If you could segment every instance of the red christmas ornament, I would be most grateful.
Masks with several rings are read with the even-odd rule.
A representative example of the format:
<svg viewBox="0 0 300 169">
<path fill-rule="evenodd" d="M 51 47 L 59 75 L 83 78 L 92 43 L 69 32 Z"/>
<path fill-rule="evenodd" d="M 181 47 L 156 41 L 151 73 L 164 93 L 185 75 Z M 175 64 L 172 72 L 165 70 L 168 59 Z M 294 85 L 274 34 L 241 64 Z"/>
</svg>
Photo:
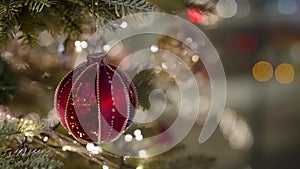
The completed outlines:
<svg viewBox="0 0 300 169">
<path fill-rule="evenodd" d="M 129 125 L 131 123 L 135 113 L 135 108 L 137 104 L 137 95 L 134 85 L 130 81 L 127 75 L 119 70 L 114 66 L 104 62 L 103 57 L 99 58 L 88 58 L 88 62 L 82 64 L 65 76 L 57 87 L 54 100 L 56 110 L 60 117 L 62 125 L 78 140 L 83 143 L 94 142 L 99 143 L 110 142 L 118 138 L 121 134 Z"/>
<path fill-rule="evenodd" d="M 195 9 L 188 9 L 188 13 L 189 19 L 193 22 L 197 23 L 201 23 L 207 20 L 208 17 L 207 14 L 202 11 L 199 11 Z"/>
</svg>

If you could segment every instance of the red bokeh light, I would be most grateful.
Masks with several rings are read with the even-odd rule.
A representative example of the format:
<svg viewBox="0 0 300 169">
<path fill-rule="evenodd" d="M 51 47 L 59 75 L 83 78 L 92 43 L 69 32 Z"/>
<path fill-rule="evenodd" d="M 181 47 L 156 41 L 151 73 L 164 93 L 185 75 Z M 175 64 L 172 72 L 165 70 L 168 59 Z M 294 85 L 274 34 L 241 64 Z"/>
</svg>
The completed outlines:
<svg viewBox="0 0 300 169">
<path fill-rule="evenodd" d="M 188 15 L 190 20 L 195 23 L 201 23 L 207 20 L 208 17 L 207 14 L 201 11 L 199 11 L 195 9 L 188 9 Z"/>
<path fill-rule="evenodd" d="M 233 33 L 227 37 L 227 45 L 232 51 L 237 52 L 242 52 L 248 54 L 249 54 L 255 51 L 258 47 L 258 39 L 254 34 L 248 33 L 242 33 L 244 34 L 238 33 Z"/>
</svg>

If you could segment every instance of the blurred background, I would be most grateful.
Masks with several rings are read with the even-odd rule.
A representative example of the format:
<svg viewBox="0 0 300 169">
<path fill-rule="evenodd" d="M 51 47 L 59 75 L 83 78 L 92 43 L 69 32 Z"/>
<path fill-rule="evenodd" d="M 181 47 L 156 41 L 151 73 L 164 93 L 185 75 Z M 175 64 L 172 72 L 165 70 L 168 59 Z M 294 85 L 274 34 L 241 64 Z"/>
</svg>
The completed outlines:
<svg viewBox="0 0 300 169">
<path fill-rule="evenodd" d="M 213 28 L 204 30 L 216 48 L 220 55 L 226 74 L 228 86 L 227 106 L 233 109 L 235 114 L 246 120 L 253 134 L 253 143 L 246 152 L 236 146 L 244 138 L 232 139 L 224 139 L 224 133 L 217 131 L 213 137 L 205 143 L 199 146 L 199 149 L 210 151 L 212 150 L 217 157 L 217 168 L 248 169 L 264 169 L 299 168 L 300 133 L 298 132 L 300 128 L 299 119 L 300 118 L 298 101 L 300 96 L 299 79 L 299 68 L 300 50 L 299 46 L 300 34 L 299 30 L 300 4 L 300 0 L 236 0 L 237 9 L 230 4 L 229 0 L 224 0 L 223 3 L 228 3 L 226 10 L 221 8 L 216 8 L 217 12 L 221 18 Z M 231 16 L 221 14 L 232 10 Z M 235 118 L 227 117 L 233 121 L 227 123 L 234 123 Z M 258 68 L 264 62 L 269 63 Z M 281 67 L 285 67 L 283 73 Z M 222 129 L 222 121 L 220 126 Z"/>
<path fill-rule="evenodd" d="M 186 63 L 193 69 L 200 87 L 203 91 L 201 109 L 197 123 L 188 135 L 182 142 L 186 147 L 182 154 L 204 153 L 214 157 L 216 161 L 213 168 L 218 169 L 267 169 L 300 168 L 300 83 L 300 0 L 195 0 L 200 4 L 206 4 L 214 8 L 214 12 L 203 13 L 195 11 L 191 8 L 184 8 L 181 0 L 150 0 L 167 11 L 181 10 L 180 16 L 190 21 L 205 33 L 219 54 L 225 70 L 227 81 L 227 96 L 226 107 L 219 126 L 211 138 L 203 144 L 198 143 L 198 139 L 209 104 L 209 95 L 205 92 L 210 90 L 210 85 L 205 71 L 197 56 L 180 53 L 182 58 L 187 58 Z M 53 97 L 56 86 L 62 77 L 73 68 L 80 53 L 87 46 L 86 42 L 92 32 L 81 34 L 76 40 L 66 36 L 53 37 L 46 31 L 39 34 L 40 47 L 22 47 L 16 42 L 11 45 L 8 51 L 2 53 L 0 63 L 0 103 L 9 107 L 15 114 L 37 120 L 48 115 L 53 108 Z M 156 41 L 159 48 L 165 48 L 171 51 L 178 50 L 178 43 L 165 37 L 158 37 L 148 36 L 144 46 Z M 130 47 L 125 45 L 133 43 L 136 39 L 118 45 L 111 53 L 111 61 L 116 62 L 130 53 Z M 66 164 L 66 168 L 72 168 L 75 164 Z M 190 40 L 188 36 L 184 36 L 185 40 Z M 164 69 L 167 65 L 163 65 L 160 69 Z M 70 159 L 80 158 L 76 156 Z M 204 44 L 195 44 L 200 46 Z"/>
</svg>

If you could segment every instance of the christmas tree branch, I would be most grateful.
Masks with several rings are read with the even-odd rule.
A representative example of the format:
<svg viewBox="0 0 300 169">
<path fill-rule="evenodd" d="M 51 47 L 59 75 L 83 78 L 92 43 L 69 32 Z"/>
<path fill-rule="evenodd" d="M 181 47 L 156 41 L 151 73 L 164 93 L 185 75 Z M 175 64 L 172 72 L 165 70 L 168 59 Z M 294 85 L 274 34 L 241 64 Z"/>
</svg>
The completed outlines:
<svg viewBox="0 0 300 169">
<path fill-rule="evenodd" d="M 25 5 L 26 6 L 28 6 L 29 10 L 34 11 L 32 12 L 37 12 L 37 13 L 42 11 L 44 8 L 45 7 L 50 7 L 51 5 L 55 5 L 57 1 L 55 0 L 26 0 Z"/>
<path fill-rule="evenodd" d="M 32 121 L 27 121 L 27 120 L 24 122 L 10 122 L 4 121 L 0 123 L 0 140 L 4 139 L 11 136 L 22 135 L 32 136 L 35 135 L 39 134 L 40 131 L 42 126 L 41 123 L 35 123 Z"/>
<path fill-rule="evenodd" d="M 0 168 L 32 168 L 36 167 L 41 168 L 60 168 L 63 164 L 59 161 L 55 160 L 52 152 L 62 157 L 66 158 L 64 151 L 76 153 L 84 158 L 101 166 L 107 165 L 112 169 L 134 169 L 142 164 L 144 169 L 157 168 L 166 169 L 173 168 L 191 168 L 196 167 L 200 169 L 210 168 L 215 159 L 204 155 L 197 155 L 180 157 L 175 156 L 175 152 L 181 149 L 183 147 L 178 146 L 164 155 L 145 159 L 138 159 L 130 158 L 125 161 L 123 157 L 102 150 L 101 146 L 97 145 L 99 149 L 95 152 L 90 150 L 84 145 L 73 139 L 61 133 L 54 130 L 49 125 L 50 119 L 44 119 L 40 122 L 27 119 L 20 119 L 12 116 L 8 109 L 4 107 L 1 107 L 0 114 L 0 139 L 3 144 L 0 147 Z M 20 149 L 10 148 L 12 140 L 18 140 Z M 52 117 L 51 117 L 52 121 L 58 121 Z"/>
<path fill-rule="evenodd" d="M 104 157 L 103 156 L 103 155 L 107 155 L 114 158 L 117 158 L 118 156 L 110 154 L 110 153 L 104 151 L 100 154 L 91 154 L 83 145 L 78 142 L 62 134 L 55 131 L 47 131 L 46 134 L 50 136 L 53 139 L 57 141 L 57 143 L 60 147 L 62 149 L 77 153 L 78 154 L 97 163 L 97 164 L 102 165 L 106 164 L 112 167 L 113 168 L 119 168 L 119 165 L 116 164 Z"/>
<path fill-rule="evenodd" d="M 22 149 L 14 151 L 8 151 L 0 153 L 0 167 L 1 169 L 22 168 L 39 168 L 52 169 L 61 168 L 63 165 L 63 163 L 59 161 L 53 159 L 53 155 L 50 151 L 46 150 L 37 149 L 31 150 L 26 149 L 28 148 L 22 148 Z"/>
<path fill-rule="evenodd" d="M 20 1 L 7 0 L 4 0 L 0 1 L 0 37 L 1 41 L 0 50 L 4 48 L 8 45 L 10 40 L 12 40 L 15 36 L 18 29 L 17 28 L 17 15 L 19 10 L 22 6 L 22 4 L 18 2 Z"/>
<path fill-rule="evenodd" d="M 18 31 L 22 32 L 21 36 L 18 38 L 22 40 L 23 44 L 37 44 L 38 33 L 44 30 L 48 30 L 53 33 L 59 34 L 63 32 L 67 34 L 75 35 L 83 32 L 82 26 L 87 18 L 83 18 L 90 16 L 84 11 L 88 11 L 99 19 L 104 21 L 103 24 L 108 23 L 111 21 L 133 12 L 142 11 L 146 12 L 156 10 L 155 6 L 144 0 L 86 0 L 82 1 L 76 0 L 17 0 L 2 0 L 0 3 L 0 25 L 1 51 L 5 50 L 9 43 L 15 38 Z M 55 29 L 51 25 L 56 25 Z M 53 30 L 49 29 L 53 28 Z"/>
</svg>

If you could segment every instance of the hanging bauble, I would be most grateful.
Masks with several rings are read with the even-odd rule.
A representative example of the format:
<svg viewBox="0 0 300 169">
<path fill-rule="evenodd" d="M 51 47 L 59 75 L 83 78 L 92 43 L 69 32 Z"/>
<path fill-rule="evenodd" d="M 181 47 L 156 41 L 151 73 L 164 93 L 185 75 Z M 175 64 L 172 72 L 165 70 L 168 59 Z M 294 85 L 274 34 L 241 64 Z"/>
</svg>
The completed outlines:
<svg viewBox="0 0 300 169">
<path fill-rule="evenodd" d="M 207 14 L 201 11 L 199 11 L 196 9 L 188 9 L 188 15 L 190 20 L 195 23 L 201 23 L 207 20 L 208 17 Z"/>
<path fill-rule="evenodd" d="M 62 125 L 78 140 L 83 143 L 93 142 L 100 143 L 111 142 L 116 139 L 122 134 L 132 121 L 137 103 L 137 96 L 135 88 L 126 74 L 110 64 L 106 63 L 104 56 L 95 58 L 88 57 L 88 61 L 80 65 L 65 76 L 57 87 L 54 100 L 56 110 L 60 117 Z"/>
</svg>

